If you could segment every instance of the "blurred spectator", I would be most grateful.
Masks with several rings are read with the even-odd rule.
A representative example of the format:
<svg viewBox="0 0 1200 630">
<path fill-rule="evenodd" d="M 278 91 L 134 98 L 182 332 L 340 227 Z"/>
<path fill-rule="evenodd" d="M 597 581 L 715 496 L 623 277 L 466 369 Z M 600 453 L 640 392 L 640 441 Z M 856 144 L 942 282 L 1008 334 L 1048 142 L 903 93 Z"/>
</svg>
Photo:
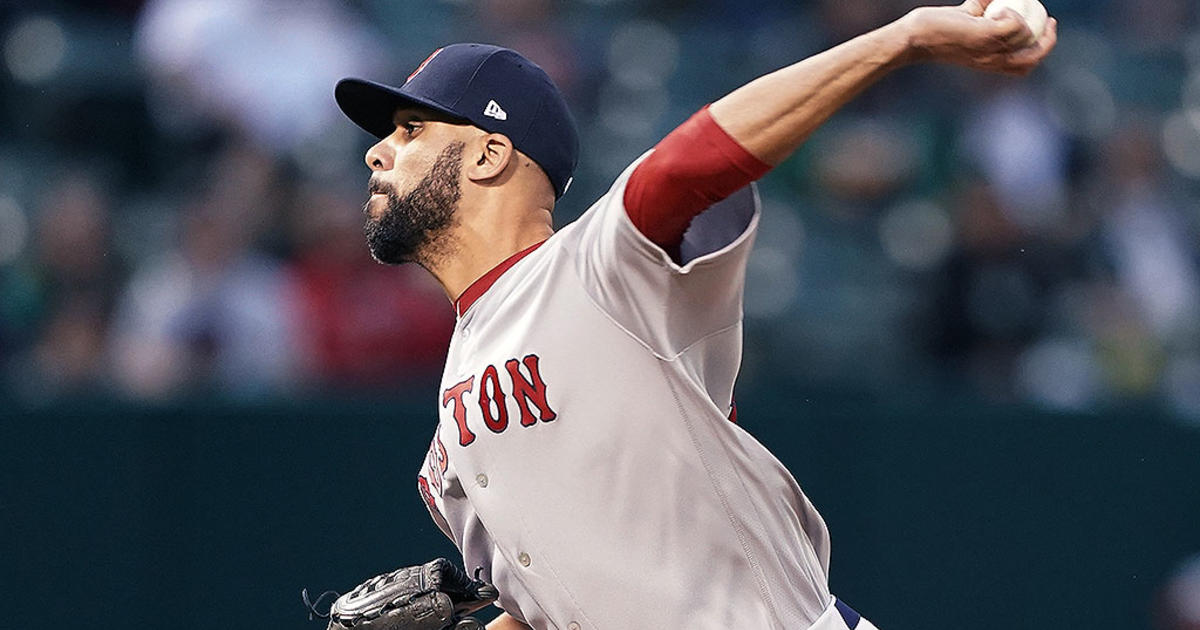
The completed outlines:
<svg viewBox="0 0 1200 630">
<path fill-rule="evenodd" d="M 72 393 L 95 388 L 104 381 L 104 334 L 108 318 L 108 312 L 95 298 L 80 294 L 69 295 L 52 311 L 47 320 L 43 331 L 33 350 L 28 372 L 21 378 L 28 379 L 22 387 L 33 385 L 43 391 L 31 393 L 42 395 Z"/>
<path fill-rule="evenodd" d="M 1008 397 L 1014 394 L 1014 366 L 1022 348 L 1036 338 L 1043 323 L 1045 299 L 1056 274 L 1065 270 L 1055 253 L 1035 242 L 1000 206 L 994 189 L 981 180 L 964 184 L 953 205 L 959 209 L 957 247 L 946 260 L 938 276 L 939 283 L 933 303 L 935 313 L 929 323 L 934 351 L 951 362 L 947 365 L 968 376 L 981 391 L 991 396 Z"/>
<path fill-rule="evenodd" d="M 912 137 L 906 130 L 894 123 L 877 117 L 858 119 L 847 116 L 827 130 L 828 140 L 817 159 L 814 170 L 819 184 L 824 191 L 839 199 L 855 203 L 869 203 L 890 198 L 910 183 L 921 163 Z M 821 209 L 827 212 L 833 211 L 832 207 Z"/>
<path fill-rule="evenodd" d="M 1114 268 L 1115 279 L 1137 305 L 1147 326 L 1164 342 L 1182 342 L 1195 339 L 1200 330 L 1200 280 L 1195 259 L 1196 233 L 1182 207 L 1178 205 L 1166 185 L 1164 165 L 1152 131 L 1139 121 L 1133 121 L 1114 135 L 1105 148 L 1105 167 L 1098 197 L 1103 203 L 1102 237 Z"/>
<path fill-rule="evenodd" d="M 189 212 L 181 249 L 138 270 L 120 299 L 112 340 L 117 381 L 122 390 L 137 397 L 158 397 L 185 392 L 197 385 L 237 394 L 280 392 L 286 389 L 292 372 L 291 328 L 282 273 L 273 261 L 239 243 L 237 218 L 203 203 Z"/>
<path fill-rule="evenodd" d="M 216 124 L 235 127 L 261 146 L 279 152 L 289 152 L 317 139 L 340 116 L 331 97 L 331 86 L 343 76 L 376 76 L 387 60 L 386 46 L 373 31 L 342 3 L 325 0 L 149 0 L 138 21 L 135 45 L 152 80 L 150 95 L 155 121 L 166 131 L 185 135 L 198 127 Z"/>
<path fill-rule="evenodd" d="M 310 381 L 341 387 L 360 388 L 437 383 L 454 322 L 453 311 L 440 286 L 424 270 L 414 266 L 388 267 L 373 261 L 362 238 L 362 216 L 354 202 L 325 191 L 305 186 L 299 198 L 293 231 L 298 250 L 290 269 L 298 345 Z"/>
<path fill-rule="evenodd" d="M 439 287 L 417 268 L 386 268 L 370 261 L 362 241 L 358 194 L 344 184 L 363 181 L 361 154 L 369 139 L 339 115 L 330 90 L 337 78 L 355 74 L 394 81 L 434 47 L 456 40 L 482 40 L 518 47 L 544 66 L 568 93 L 585 139 L 577 183 L 556 214 L 560 223 L 580 213 L 627 163 L 696 107 L 746 79 L 895 18 L 919 3 L 914 0 L 767 0 L 751 13 L 733 0 L 637 2 L 627 0 L 344 2 L 333 0 L 136 0 L 3 13 L 0 23 L 0 193 L 0 352 L 10 384 L 44 396 L 106 387 L 148 398 L 203 391 L 244 396 L 324 387 L 384 389 L 436 380 L 453 316 Z M 881 389 L 923 381 L 969 387 L 990 396 L 1074 409 L 1157 396 L 1185 417 L 1200 418 L 1200 125 L 1200 61 L 1195 3 L 1179 0 L 1092 3 L 1064 0 L 1050 9 L 1064 17 L 1061 44 L 1046 68 L 1022 82 L 926 66 L 903 71 L 867 91 L 762 186 L 770 205 L 751 265 L 747 311 L 758 346 L 795 350 L 771 356 L 771 373 L 842 387 Z M 102 178 L 76 171 L 40 178 L 48 159 L 85 153 Z"/>
<path fill-rule="evenodd" d="M 1114 22 L 1114 34 L 1135 51 L 1145 51 L 1172 47 L 1187 35 L 1187 26 L 1192 23 L 1195 16 L 1196 8 L 1195 3 L 1187 0 L 1125 0 L 1117 2 L 1108 2 L 1111 18 Z"/>
<path fill-rule="evenodd" d="M 1020 227 L 1034 232 L 1041 231 L 1050 233 L 1061 228 L 1067 217 L 1067 165 L 1068 149 L 1066 137 L 1054 124 L 1036 92 L 1027 83 L 995 90 L 995 79 L 980 83 L 990 88 L 978 106 L 966 117 L 964 133 L 965 154 L 986 177 L 1005 215 Z"/>
<path fill-rule="evenodd" d="M 255 157 L 254 153 L 236 146 L 224 153 L 207 179 L 213 184 L 206 196 L 186 207 L 180 245 L 158 260 L 150 260 L 137 269 L 121 297 L 112 334 L 113 365 L 119 389 L 134 396 L 156 398 L 203 388 L 239 395 L 279 393 L 290 388 L 295 369 L 294 324 L 289 313 L 285 277 L 278 262 L 253 248 L 256 239 L 268 223 L 269 207 L 282 183 L 274 178 L 271 164 Z"/>
<path fill-rule="evenodd" d="M 119 264 L 109 253 L 109 202 L 99 183 L 83 171 L 69 171 L 59 175 L 42 195 L 37 213 L 34 248 L 33 282 L 25 287 L 32 292 L 24 299 L 41 314 L 41 323 L 28 354 L 18 360 L 16 376 L 24 393 L 37 397 L 52 396 L 96 387 L 104 380 L 104 337 L 119 276 Z"/>
</svg>

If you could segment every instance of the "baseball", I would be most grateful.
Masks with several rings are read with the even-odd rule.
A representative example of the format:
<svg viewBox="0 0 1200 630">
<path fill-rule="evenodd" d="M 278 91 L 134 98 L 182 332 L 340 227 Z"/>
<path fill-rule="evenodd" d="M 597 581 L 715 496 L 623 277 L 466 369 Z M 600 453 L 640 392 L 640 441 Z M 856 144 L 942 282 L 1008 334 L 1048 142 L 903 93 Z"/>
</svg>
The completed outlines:
<svg viewBox="0 0 1200 630">
<path fill-rule="evenodd" d="M 1025 43 L 1030 46 L 1037 41 L 1044 32 L 1048 19 L 1048 13 L 1045 7 L 1037 0 L 995 0 L 986 7 L 984 17 L 996 19 L 1004 9 L 1011 9 L 1025 21 L 1031 33 L 1030 39 Z"/>
</svg>

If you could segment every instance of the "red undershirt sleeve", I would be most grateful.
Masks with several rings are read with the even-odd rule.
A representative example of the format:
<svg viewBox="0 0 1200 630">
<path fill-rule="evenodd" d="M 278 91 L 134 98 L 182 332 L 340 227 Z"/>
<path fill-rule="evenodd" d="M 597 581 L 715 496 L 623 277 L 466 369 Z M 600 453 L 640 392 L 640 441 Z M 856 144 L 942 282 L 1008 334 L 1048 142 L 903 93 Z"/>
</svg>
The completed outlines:
<svg viewBox="0 0 1200 630">
<path fill-rule="evenodd" d="M 635 168 L 628 181 L 623 199 L 626 212 L 639 232 L 678 260 L 680 245 L 692 219 L 711 206 L 766 174 L 772 168 L 750 153 L 716 123 L 706 106 L 660 141 L 653 152 Z"/>
</svg>

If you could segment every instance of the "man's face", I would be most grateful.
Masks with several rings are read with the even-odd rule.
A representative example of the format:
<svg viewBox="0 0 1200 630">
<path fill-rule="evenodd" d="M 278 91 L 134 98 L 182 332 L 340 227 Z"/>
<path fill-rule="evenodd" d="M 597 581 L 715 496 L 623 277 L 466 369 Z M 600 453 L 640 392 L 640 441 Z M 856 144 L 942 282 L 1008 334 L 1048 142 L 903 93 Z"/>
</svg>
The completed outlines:
<svg viewBox="0 0 1200 630">
<path fill-rule="evenodd" d="M 370 196 L 363 209 L 366 218 L 364 231 L 372 256 L 381 263 L 390 264 L 416 262 L 427 266 L 448 247 L 445 236 L 455 221 L 455 215 L 461 196 L 460 174 L 464 144 L 462 137 L 467 127 L 424 110 L 404 108 L 396 112 L 396 131 L 369 150 L 365 158 L 373 171 L 369 185 Z"/>
</svg>

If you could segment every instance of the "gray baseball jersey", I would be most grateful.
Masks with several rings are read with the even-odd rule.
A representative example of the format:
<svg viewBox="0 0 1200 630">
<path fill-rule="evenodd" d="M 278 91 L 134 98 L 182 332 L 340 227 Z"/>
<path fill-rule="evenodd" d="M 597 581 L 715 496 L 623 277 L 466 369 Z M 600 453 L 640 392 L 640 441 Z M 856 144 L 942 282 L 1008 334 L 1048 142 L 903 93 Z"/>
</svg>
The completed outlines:
<svg viewBox="0 0 1200 630">
<path fill-rule="evenodd" d="M 623 207 L 623 192 L 635 162 L 591 209 L 536 248 L 512 259 L 467 291 L 478 296 L 461 304 L 438 399 L 440 421 L 417 482 L 434 519 L 462 551 L 468 571 L 478 566 L 501 593 L 500 606 L 537 629 L 710 628 L 807 628 L 832 609 L 827 580 L 829 545 L 826 526 L 784 466 L 751 435 L 727 419 L 741 357 L 743 276 L 758 220 L 757 192 L 749 186 L 699 215 L 685 235 L 680 266 L 636 229 Z"/>
</svg>

